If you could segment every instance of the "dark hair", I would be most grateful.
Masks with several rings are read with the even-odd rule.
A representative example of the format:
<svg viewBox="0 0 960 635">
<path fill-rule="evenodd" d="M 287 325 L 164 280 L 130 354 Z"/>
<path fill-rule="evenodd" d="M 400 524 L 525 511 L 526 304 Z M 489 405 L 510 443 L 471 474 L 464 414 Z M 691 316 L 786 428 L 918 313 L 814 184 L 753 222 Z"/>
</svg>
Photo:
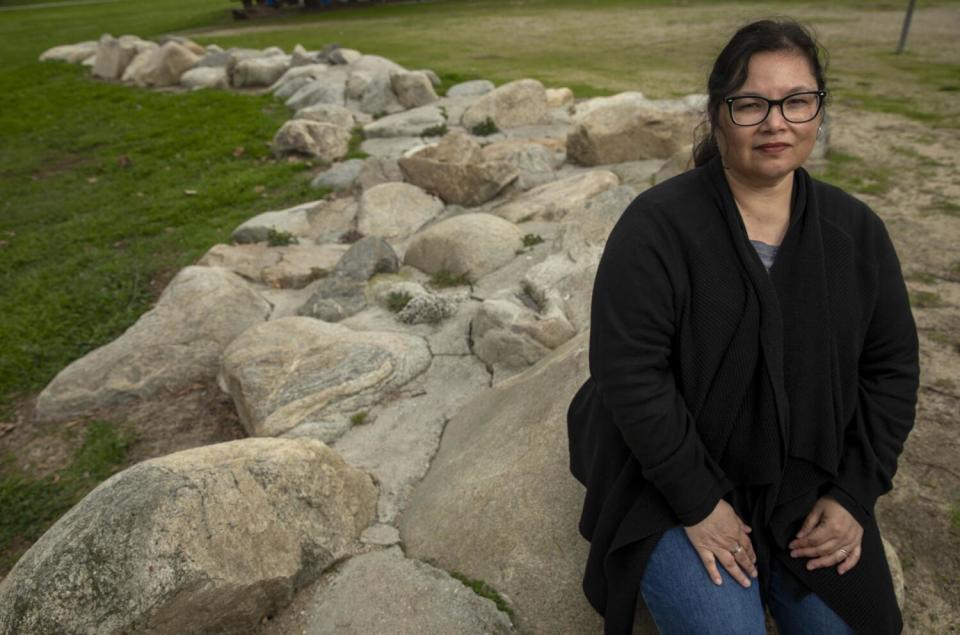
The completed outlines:
<svg viewBox="0 0 960 635">
<path fill-rule="evenodd" d="M 826 88 L 824 76 L 827 54 L 809 29 L 794 20 L 771 20 L 767 19 L 754 22 L 740 28 L 733 36 L 716 59 L 708 80 L 708 99 L 706 119 L 697 129 L 707 126 L 708 130 L 694 146 L 694 165 L 700 166 L 719 153 L 715 132 L 718 125 L 720 108 L 724 99 L 746 82 L 749 60 L 755 53 L 773 51 L 796 51 L 808 60 L 820 91 Z"/>
</svg>

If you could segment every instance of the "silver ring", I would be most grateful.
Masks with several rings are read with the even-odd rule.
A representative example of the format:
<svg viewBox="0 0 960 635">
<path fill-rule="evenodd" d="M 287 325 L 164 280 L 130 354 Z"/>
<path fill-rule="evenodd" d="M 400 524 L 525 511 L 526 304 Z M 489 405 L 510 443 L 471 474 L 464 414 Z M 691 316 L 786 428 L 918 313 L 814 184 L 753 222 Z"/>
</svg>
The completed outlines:
<svg viewBox="0 0 960 635">
<path fill-rule="evenodd" d="M 742 549 L 742 547 L 738 542 L 736 548 L 736 549 L 731 552 L 735 555 L 738 554 L 739 554 Z"/>
<path fill-rule="evenodd" d="M 841 547 L 838 551 L 843 554 L 843 558 L 845 559 L 849 556 L 849 552 L 846 550 L 842 548 Z"/>
</svg>

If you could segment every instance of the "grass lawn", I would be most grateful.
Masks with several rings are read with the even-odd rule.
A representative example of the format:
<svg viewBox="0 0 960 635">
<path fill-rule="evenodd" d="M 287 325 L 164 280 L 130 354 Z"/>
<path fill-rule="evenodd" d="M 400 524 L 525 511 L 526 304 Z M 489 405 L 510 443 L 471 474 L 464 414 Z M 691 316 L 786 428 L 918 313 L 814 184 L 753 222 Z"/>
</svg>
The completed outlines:
<svg viewBox="0 0 960 635">
<path fill-rule="evenodd" d="M 40 391 L 65 365 L 117 337 L 148 309 L 170 277 L 217 242 L 228 242 L 231 230 L 248 217 L 322 196 L 308 187 L 307 165 L 273 160 L 265 144 L 289 114 L 272 98 L 217 92 L 177 93 L 145 90 L 92 80 L 83 66 L 35 61 L 47 47 L 97 38 L 104 32 L 154 37 L 167 33 L 188 33 L 202 44 L 320 48 L 330 42 L 389 57 L 410 68 L 433 68 L 447 85 L 472 78 L 489 78 L 499 83 L 523 77 L 536 77 L 549 86 L 570 86 L 578 97 L 638 89 L 655 98 L 701 92 L 711 58 L 736 25 L 750 18 L 789 12 L 814 24 L 833 53 L 830 80 L 834 100 L 865 109 L 900 113 L 933 125 L 960 126 L 956 102 L 960 79 L 955 32 L 923 23 L 924 9 L 957 2 L 921 3 L 907 55 L 893 56 L 904 1 L 839 0 L 788 4 L 763 2 L 584 0 L 452 0 L 369 7 L 238 23 L 229 18 L 229 0 L 174 0 L 85 2 L 49 9 L 29 7 L 40 0 L 0 0 L 0 287 L 0 422 L 6 421 L 17 398 Z M 75 500 L 122 462 L 124 439 L 107 429 L 122 422 L 104 422 L 88 443 L 110 451 L 82 450 L 60 477 L 69 487 L 39 486 L 0 461 L 0 501 L 5 520 L 0 529 L 0 548 L 16 539 L 28 545 Z M 861 157 L 836 156 L 835 174 L 863 162 Z M 879 36 L 861 21 L 885 15 Z M 864 180 L 865 187 L 882 187 L 882 177 Z M 13 502 L 12 492 L 24 492 L 30 500 Z M 240 34 L 230 30 L 251 25 L 254 30 Z"/>
</svg>

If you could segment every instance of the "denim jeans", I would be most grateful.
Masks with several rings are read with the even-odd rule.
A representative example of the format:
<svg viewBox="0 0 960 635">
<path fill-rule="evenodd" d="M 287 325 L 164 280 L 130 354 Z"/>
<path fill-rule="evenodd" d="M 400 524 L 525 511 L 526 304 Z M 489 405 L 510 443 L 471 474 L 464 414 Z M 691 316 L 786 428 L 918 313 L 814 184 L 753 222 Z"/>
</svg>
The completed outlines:
<svg viewBox="0 0 960 635">
<path fill-rule="evenodd" d="M 745 589 L 717 563 L 724 584 L 717 586 L 711 581 L 701 560 L 681 526 L 666 531 L 648 560 L 641 584 L 641 594 L 648 609 L 662 635 L 719 635 L 723 634 L 760 635 L 765 634 L 765 615 L 757 579 L 751 578 L 751 586 Z M 773 558 L 771 563 L 768 596 L 769 609 L 781 635 L 852 635 L 853 630 L 813 592 L 796 601 L 783 579 L 790 574 Z"/>
</svg>

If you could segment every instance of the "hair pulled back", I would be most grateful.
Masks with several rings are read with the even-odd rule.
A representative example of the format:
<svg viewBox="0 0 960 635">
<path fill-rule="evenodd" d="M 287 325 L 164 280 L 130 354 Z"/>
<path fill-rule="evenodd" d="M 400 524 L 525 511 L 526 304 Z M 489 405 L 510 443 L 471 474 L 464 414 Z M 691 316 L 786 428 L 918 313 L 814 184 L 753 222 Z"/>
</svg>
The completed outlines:
<svg viewBox="0 0 960 635">
<path fill-rule="evenodd" d="M 824 77 L 827 53 L 819 44 L 810 30 L 796 21 L 787 19 L 777 20 L 766 19 L 747 24 L 738 30 L 717 57 L 708 80 L 708 100 L 706 118 L 700 127 L 706 126 L 709 130 L 694 146 L 694 165 L 700 166 L 719 153 L 716 140 L 716 130 L 719 124 L 719 114 L 725 98 L 729 96 L 746 82 L 749 62 L 754 53 L 778 51 L 795 51 L 807 59 L 820 90 L 826 90 Z"/>
</svg>

